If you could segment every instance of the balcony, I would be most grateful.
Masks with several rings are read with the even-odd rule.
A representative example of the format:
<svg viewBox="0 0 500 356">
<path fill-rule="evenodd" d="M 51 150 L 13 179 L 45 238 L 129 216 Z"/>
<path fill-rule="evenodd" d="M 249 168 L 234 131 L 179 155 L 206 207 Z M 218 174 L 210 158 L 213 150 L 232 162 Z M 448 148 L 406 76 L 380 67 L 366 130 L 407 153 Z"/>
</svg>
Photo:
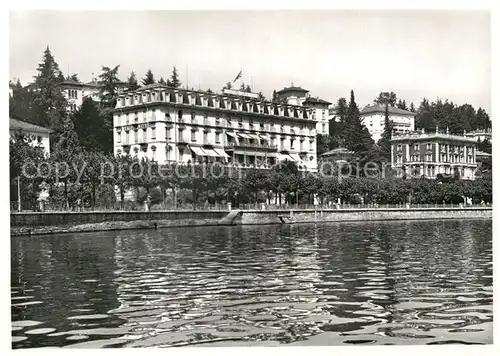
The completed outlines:
<svg viewBox="0 0 500 356">
<path fill-rule="evenodd" d="M 237 148 L 246 149 L 244 148 L 253 149 L 271 151 L 277 151 L 277 145 L 266 144 L 262 144 L 243 142 L 238 143 L 232 142 L 230 142 L 225 145 L 225 149 L 232 149 Z"/>
</svg>

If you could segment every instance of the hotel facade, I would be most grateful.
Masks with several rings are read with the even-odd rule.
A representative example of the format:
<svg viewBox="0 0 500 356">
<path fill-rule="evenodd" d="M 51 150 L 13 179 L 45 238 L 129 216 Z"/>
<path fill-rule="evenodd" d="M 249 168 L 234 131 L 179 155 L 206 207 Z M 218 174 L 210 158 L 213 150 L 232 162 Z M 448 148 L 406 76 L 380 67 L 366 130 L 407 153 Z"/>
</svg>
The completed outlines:
<svg viewBox="0 0 500 356">
<path fill-rule="evenodd" d="M 464 136 L 452 135 L 447 132 L 426 133 L 426 131 L 409 133 L 395 134 L 391 140 L 391 164 L 398 177 L 403 177 L 404 171 L 408 175 L 433 179 L 437 178 L 437 174 L 446 175 L 451 175 L 458 174 L 460 179 L 467 179 L 471 180 L 475 179 L 477 143 L 475 139 Z"/>
<path fill-rule="evenodd" d="M 300 170 L 317 171 L 316 140 L 316 127 L 317 121 L 313 118 L 312 109 L 297 105 L 280 104 L 262 100 L 255 94 L 226 90 L 220 94 L 173 88 L 157 84 L 153 84 L 130 92 L 122 92 L 119 96 L 114 113 L 114 155 L 131 155 L 140 159 L 145 157 L 161 163 L 186 163 L 218 162 L 241 168 L 250 167 L 269 168 L 273 165 L 286 160 L 295 162 Z"/>
</svg>

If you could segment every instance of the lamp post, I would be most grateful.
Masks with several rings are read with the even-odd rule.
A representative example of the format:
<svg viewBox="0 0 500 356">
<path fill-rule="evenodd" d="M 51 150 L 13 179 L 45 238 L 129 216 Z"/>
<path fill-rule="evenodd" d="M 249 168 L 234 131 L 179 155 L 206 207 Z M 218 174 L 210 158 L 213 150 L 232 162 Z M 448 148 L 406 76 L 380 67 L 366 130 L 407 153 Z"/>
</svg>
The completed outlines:
<svg viewBox="0 0 500 356">
<path fill-rule="evenodd" d="M 21 191 L 20 180 L 20 176 L 17 177 L 18 193 L 18 212 L 21 212 Z"/>
</svg>

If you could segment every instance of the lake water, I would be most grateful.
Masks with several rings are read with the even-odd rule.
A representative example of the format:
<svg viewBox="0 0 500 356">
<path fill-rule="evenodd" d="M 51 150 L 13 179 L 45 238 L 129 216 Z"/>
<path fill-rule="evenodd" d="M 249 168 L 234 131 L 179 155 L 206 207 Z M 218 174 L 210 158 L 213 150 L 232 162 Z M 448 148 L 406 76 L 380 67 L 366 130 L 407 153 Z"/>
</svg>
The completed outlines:
<svg viewBox="0 0 500 356">
<path fill-rule="evenodd" d="M 492 282 L 492 220 L 449 221 L 414 221 L 310 224 L 296 225 L 213 227 L 70 234 L 28 238 L 16 237 L 11 239 L 12 348 L 43 347 L 115 347 L 236 346 L 394 344 L 492 344 L 493 295 Z"/>
</svg>

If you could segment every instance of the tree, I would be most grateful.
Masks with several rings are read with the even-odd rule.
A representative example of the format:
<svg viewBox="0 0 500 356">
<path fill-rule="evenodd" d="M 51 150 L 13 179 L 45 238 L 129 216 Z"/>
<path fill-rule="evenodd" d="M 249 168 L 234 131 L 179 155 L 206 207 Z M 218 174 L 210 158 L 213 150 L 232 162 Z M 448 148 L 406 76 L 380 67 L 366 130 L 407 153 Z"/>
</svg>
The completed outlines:
<svg viewBox="0 0 500 356">
<path fill-rule="evenodd" d="M 250 85 L 247 85 L 245 89 L 245 92 L 251 93 L 252 91 Z"/>
<path fill-rule="evenodd" d="M 399 109 L 408 110 L 408 108 L 406 104 L 406 101 L 404 100 L 398 100 L 397 106 Z"/>
<path fill-rule="evenodd" d="M 414 104 L 415 103 L 411 102 L 409 111 L 410 111 L 415 113 L 416 111 L 414 105 Z"/>
<path fill-rule="evenodd" d="M 117 86 L 120 82 L 118 76 L 118 72 L 120 65 L 117 65 L 113 68 L 102 66 L 101 74 L 99 74 L 100 94 L 100 98 L 101 102 L 105 107 L 114 109 L 115 108 L 118 95 Z"/>
<path fill-rule="evenodd" d="M 168 85 L 167 84 L 163 78 L 162 76 L 158 82 L 158 84 L 164 85 Z"/>
<path fill-rule="evenodd" d="M 421 102 L 416 114 L 415 119 L 415 128 L 423 128 L 428 131 L 433 130 L 436 126 L 434 111 L 429 102 L 427 98 L 423 98 L 422 102 Z"/>
<path fill-rule="evenodd" d="M 137 80 L 135 73 L 132 71 L 127 79 L 128 89 L 129 90 L 133 91 L 136 90 L 140 87 Z"/>
<path fill-rule="evenodd" d="M 339 122 L 345 124 L 347 116 L 348 107 L 347 102 L 345 98 L 341 97 L 342 98 L 339 98 L 335 107 L 335 116 L 339 118 Z"/>
<path fill-rule="evenodd" d="M 492 145 L 490 141 L 486 139 L 482 141 L 478 140 L 478 144 L 477 149 L 480 151 L 491 154 L 492 152 Z"/>
<path fill-rule="evenodd" d="M 476 122 L 475 129 L 487 129 L 491 128 L 491 121 L 489 116 L 484 109 L 480 107 L 477 111 L 476 116 Z"/>
<path fill-rule="evenodd" d="M 387 104 L 385 107 L 384 130 L 384 131 L 378 143 L 378 145 L 382 148 L 384 155 L 386 159 L 390 159 L 391 155 L 390 153 L 391 147 L 391 143 L 390 141 L 392 137 L 393 125 L 393 124 L 389 117 L 389 107 Z"/>
<path fill-rule="evenodd" d="M 272 102 L 277 102 L 279 101 L 277 92 L 275 91 L 277 90 L 273 90 L 272 97 Z"/>
<path fill-rule="evenodd" d="M 56 85 L 64 81 L 64 77 L 59 69 L 59 67 L 48 46 L 44 52 L 42 62 L 38 63 L 37 74 L 34 78 L 34 82 L 32 85 L 35 89 L 32 93 L 32 99 L 30 113 L 31 118 L 30 121 L 38 125 L 53 129 L 55 134 L 53 138 L 57 139 L 57 132 L 60 127 L 62 118 L 66 115 L 66 101 L 60 90 L 60 88 Z"/>
<path fill-rule="evenodd" d="M 231 82 L 227 82 L 222 89 L 224 90 L 225 89 L 232 89 L 232 84 Z"/>
<path fill-rule="evenodd" d="M 172 74 L 170 78 L 170 86 L 172 86 L 174 88 L 178 88 L 181 86 L 181 82 L 180 82 L 176 67 L 174 65 L 173 69 Z"/>
<path fill-rule="evenodd" d="M 75 113 L 74 120 L 74 127 L 82 148 L 90 152 L 93 151 L 97 151 L 111 153 L 113 149 L 113 129 L 108 120 L 106 120 L 99 110 L 95 102 L 90 98 L 85 98 L 79 110 Z"/>
<path fill-rule="evenodd" d="M 75 82 L 79 82 L 79 79 L 77 73 L 75 73 L 70 76 L 69 74 L 66 78 L 66 80 L 75 81 Z"/>
<path fill-rule="evenodd" d="M 154 78 L 154 76 L 151 70 L 152 69 L 148 69 L 148 70 L 145 75 L 146 76 L 142 79 L 142 83 L 144 86 L 149 85 L 157 83 L 156 82 Z"/>
<path fill-rule="evenodd" d="M 373 143 L 371 136 L 365 126 L 361 122 L 359 109 L 355 101 L 354 92 L 351 90 L 350 100 L 346 115 L 346 121 L 345 128 L 343 133 L 345 141 L 346 147 L 359 156 L 361 153 L 369 151 Z"/>
<path fill-rule="evenodd" d="M 383 105 L 387 104 L 394 107 L 395 106 L 397 101 L 397 97 L 395 93 L 391 91 L 392 92 L 381 92 L 375 100 L 374 98 L 374 103 L 376 104 Z"/>
</svg>

